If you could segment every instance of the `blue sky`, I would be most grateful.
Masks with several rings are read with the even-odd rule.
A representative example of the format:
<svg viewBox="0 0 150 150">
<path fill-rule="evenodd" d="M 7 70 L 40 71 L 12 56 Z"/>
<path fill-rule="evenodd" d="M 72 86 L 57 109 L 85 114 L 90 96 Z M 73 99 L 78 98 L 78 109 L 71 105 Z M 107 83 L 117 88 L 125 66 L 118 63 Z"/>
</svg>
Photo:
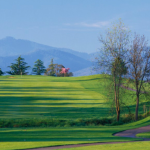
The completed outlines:
<svg viewBox="0 0 150 150">
<path fill-rule="evenodd" d="M 4 38 L 7 36 L 11 36 L 18 39 L 24 39 L 33 41 L 51 46 L 65 48 L 69 48 L 77 51 L 91 53 L 96 51 L 101 46 L 98 40 L 100 34 L 104 35 L 107 28 L 111 26 L 111 23 L 121 18 L 127 27 L 128 26 L 131 31 L 136 32 L 140 34 L 145 34 L 146 38 L 150 40 L 150 0 L 0 0 L 0 39 Z"/>
</svg>

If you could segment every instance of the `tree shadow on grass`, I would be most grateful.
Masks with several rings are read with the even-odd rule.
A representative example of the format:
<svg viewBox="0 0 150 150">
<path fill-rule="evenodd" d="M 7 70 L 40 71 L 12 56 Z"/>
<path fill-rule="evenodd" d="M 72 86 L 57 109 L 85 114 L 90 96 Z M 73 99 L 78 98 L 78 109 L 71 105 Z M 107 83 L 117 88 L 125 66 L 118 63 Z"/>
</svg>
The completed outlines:
<svg viewBox="0 0 150 150">
<path fill-rule="evenodd" d="M 123 139 L 127 139 L 129 138 L 124 138 L 112 136 L 113 132 L 114 134 L 115 129 L 107 128 L 109 130 L 103 129 L 105 130 L 86 130 L 82 129 L 78 130 L 74 130 L 74 128 L 71 129 L 73 130 L 69 130 L 65 129 L 64 131 L 56 128 L 54 131 L 41 131 L 28 131 L 28 128 L 25 129 L 20 131 L 12 131 L 14 130 L 7 132 L 0 132 L 0 141 L 10 142 L 27 141 L 98 141 L 102 142 L 107 141 L 118 141 Z"/>
</svg>

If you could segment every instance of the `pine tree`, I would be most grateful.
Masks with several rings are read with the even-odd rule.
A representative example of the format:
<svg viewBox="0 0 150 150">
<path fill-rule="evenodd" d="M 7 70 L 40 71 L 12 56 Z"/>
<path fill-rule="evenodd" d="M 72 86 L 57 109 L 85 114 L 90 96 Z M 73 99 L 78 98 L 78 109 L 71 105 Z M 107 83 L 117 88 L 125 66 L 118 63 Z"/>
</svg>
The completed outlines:
<svg viewBox="0 0 150 150">
<path fill-rule="evenodd" d="M 0 67 L 0 76 L 4 74 L 4 73 L 1 69 Z"/>
<path fill-rule="evenodd" d="M 51 59 L 51 63 L 47 69 L 46 70 L 46 75 L 52 76 L 56 76 L 55 69 L 55 64 L 53 64 L 53 59 Z"/>
<path fill-rule="evenodd" d="M 11 66 L 7 66 L 12 69 L 10 70 L 12 71 L 8 71 L 7 73 L 13 75 L 24 75 L 28 73 L 28 72 L 25 71 L 31 66 L 27 66 L 27 64 L 24 60 L 24 57 L 23 59 L 20 55 L 16 60 L 15 58 L 16 63 L 11 63 Z"/>
<path fill-rule="evenodd" d="M 35 63 L 34 68 L 32 70 L 33 73 L 37 75 L 40 75 L 46 71 L 45 67 L 44 66 L 42 61 L 38 59 Z"/>
</svg>

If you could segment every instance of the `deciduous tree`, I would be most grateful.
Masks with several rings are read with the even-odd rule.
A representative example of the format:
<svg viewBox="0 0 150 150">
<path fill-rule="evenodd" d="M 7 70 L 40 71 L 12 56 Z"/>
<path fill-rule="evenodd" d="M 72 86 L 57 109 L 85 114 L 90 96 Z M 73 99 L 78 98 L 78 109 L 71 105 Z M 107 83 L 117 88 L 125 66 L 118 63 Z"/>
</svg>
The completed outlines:
<svg viewBox="0 0 150 150">
<path fill-rule="evenodd" d="M 129 44 L 129 31 L 122 22 L 120 19 L 119 22 L 114 24 L 113 25 L 111 28 L 106 31 L 106 35 L 104 36 L 101 35 L 99 39 L 99 40 L 102 45 L 102 47 L 99 52 L 100 54 L 100 56 L 96 58 L 96 69 L 101 69 L 105 68 L 105 72 L 109 73 L 111 76 L 112 81 L 113 85 L 111 88 L 113 89 L 113 103 L 115 106 L 117 117 L 117 121 L 119 121 L 120 115 L 121 99 L 120 92 L 122 80 L 123 74 L 124 76 L 127 72 L 126 61 L 126 55 L 129 47 L 128 42 Z"/>
<path fill-rule="evenodd" d="M 73 73 L 68 71 L 71 69 L 69 68 L 62 68 L 60 74 L 60 76 L 64 77 L 68 77 L 73 76 Z"/>
<path fill-rule="evenodd" d="M 149 44 L 148 43 L 144 36 L 142 36 L 135 34 L 133 41 L 132 39 L 131 47 L 130 49 L 128 59 L 129 57 L 129 76 L 131 80 L 130 80 L 135 87 L 136 91 L 136 103 L 135 116 L 135 120 L 138 120 L 138 113 L 140 97 L 140 94 L 142 94 L 142 91 L 145 91 L 144 87 L 144 83 L 147 78 L 149 81 L 150 73 L 150 49 L 147 44 Z"/>
</svg>

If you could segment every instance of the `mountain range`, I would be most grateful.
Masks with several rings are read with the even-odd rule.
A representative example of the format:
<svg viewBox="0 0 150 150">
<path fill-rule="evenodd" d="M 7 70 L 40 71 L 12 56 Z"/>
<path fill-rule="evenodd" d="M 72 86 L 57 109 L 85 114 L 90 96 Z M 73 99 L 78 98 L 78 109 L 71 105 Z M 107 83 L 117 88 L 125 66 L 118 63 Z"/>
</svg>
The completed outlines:
<svg viewBox="0 0 150 150">
<path fill-rule="evenodd" d="M 16 39 L 12 37 L 7 37 L 5 38 L 0 40 L 0 67 L 3 71 L 7 71 L 11 69 L 8 66 L 12 63 L 14 63 L 16 58 L 21 55 L 25 60 L 31 68 L 27 71 L 31 73 L 32 67 L 34 66 L 34 62 L 38 59 L 40 59 L 44 62 L 44 66 L 47 68 L 50 63 L 50 62 L 53 57 L 54 63 L 63 64 L 66 68 L 70 68 L 70 71 L 73 72 L 74 76 L 78 76 L 85 75 L 95 74 L 95 72 L 91 72 L 92 64 L 92 59 L 93 61 L 97 53 L 90 53 L 92 54 L 84 53 L 65 48 L 58 48 L 45 45 L 34 42 L 28 40 Z"/>
</svg>

